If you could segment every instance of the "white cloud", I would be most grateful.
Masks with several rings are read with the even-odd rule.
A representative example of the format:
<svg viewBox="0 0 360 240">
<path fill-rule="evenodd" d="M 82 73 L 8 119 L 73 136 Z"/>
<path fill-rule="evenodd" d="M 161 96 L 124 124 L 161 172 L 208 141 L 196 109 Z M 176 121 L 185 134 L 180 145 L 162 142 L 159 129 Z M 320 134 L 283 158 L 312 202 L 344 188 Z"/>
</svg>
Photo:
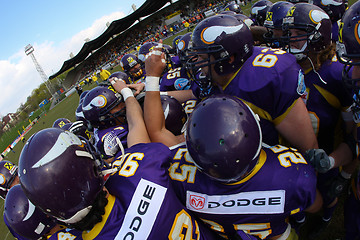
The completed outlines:
<svg viewBox="0 0 360 240">
<path fill-rule="evenodd" d="M 24 49 L 19 49 L 19 51 L 13 55 L 7 60 L 0 60 L 0 83 L 1 87 L 0 116 L 4 116 L 8 113 L 16 112 L 21 103 L 25 103 L 27 98 L 35 88 L 36 88 L 42 83 L 42 79 L 37 71 L 31 58 L 25 55 Z M 109 15 L 104 16 L 99 19 L 95 20 L 91 27 L 83 30 L 70 39 L 66 39 L 58 43 L 50 42 L 45 40 L 41 43 L 32 43 L 34 50 L 34 54 L 38 62 L 43 69 L 46 75 L 49 76 L 58 71 L 62 66 L 64 62 L 70 58 L 69 55 L 71 52 L 75 55 L 81 50 L 86 38 L 93 40 L 102 34 L 106 29 L 106 23 L 122 18 L 126 15 L 121 12 L 115 12 Z"/>
</svg>

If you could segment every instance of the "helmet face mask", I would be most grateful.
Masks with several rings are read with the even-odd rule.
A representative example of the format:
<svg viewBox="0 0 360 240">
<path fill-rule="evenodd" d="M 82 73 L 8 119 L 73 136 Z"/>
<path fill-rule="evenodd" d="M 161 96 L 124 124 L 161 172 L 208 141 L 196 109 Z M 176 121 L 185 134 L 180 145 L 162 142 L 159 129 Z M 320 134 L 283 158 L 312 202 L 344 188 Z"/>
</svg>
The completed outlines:
<svg viewBox="0 0 360 240">
<path fill-rule="evenodd" d="M 289 2 L 280 1 L 275 3 L 268 9 L 265 20 L 264 25 L 267 28 L 268 32 L 264 34 L 264 39 L 268 47 L 277 48 L 281 48 L 285 45 L 283 41 L 282 40 L 283 31 L 282 30 L 283 20 L 286 16 L 287 13 L 293 5 L 293 4 Z"/>
</svg>

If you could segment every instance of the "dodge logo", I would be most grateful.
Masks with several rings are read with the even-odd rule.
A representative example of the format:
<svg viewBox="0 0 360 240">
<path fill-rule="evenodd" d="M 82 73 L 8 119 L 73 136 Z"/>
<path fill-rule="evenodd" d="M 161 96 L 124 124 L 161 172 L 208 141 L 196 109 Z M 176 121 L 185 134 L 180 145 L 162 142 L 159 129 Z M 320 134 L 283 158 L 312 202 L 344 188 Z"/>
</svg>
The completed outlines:
<svg viewBox="0 0 360 240">
<path fill-rule="evenodd" d="M 205 205 L 205 198 L 200 196 L 194 195 L 190 195 L 190 200 L 189 202 L 191 206 L 195 209 L 203 209 Z"/>
</svg>

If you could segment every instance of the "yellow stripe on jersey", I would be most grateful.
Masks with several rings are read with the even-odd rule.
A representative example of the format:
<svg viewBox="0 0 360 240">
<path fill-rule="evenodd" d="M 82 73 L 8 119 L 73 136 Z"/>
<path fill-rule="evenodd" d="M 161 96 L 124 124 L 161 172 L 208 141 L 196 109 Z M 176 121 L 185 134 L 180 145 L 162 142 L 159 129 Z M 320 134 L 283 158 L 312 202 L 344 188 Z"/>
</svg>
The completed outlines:
<svg viewBox="0 0 360 240">
<path fill-rule="evenodd" d="M 85 240 L 91 240 L 95 238 L 100 233 L 104 226 L 110 214 L 115 202 L 115 196 L 109 194 L 108 199 L 107 197 L 108 203 L 105 208 L 105 213 L 103 216 L 102 221 L 96 224 L 91 231 L 87 232 L 84 231 L 82 234 L 82 238 Z"/>
<path fill-rule="evenodd" d="M 241 180 L 237 182 L 233 183 L 226 184 L 229 185 L 234 185 L 241 184 L 247 181 L 253 177 L 261 168 L 265 163 L 267 158 L 267 156 L 264 150 L 261 150 L 258 161 L 255 166 L 247 176 Z"/>
<path fill-rule="evenodd" d="M 297 101 L 302 101 L 301 97 L 300 99 L 299 97 L 298 99 L 294 101 L 288 109 L 282 114 L 273 120 L 273 122 L 275 126 L 282 122 L 284 119 L 288 114 L 294 106 L 295 105 Z"/>
<path fill-rule="evenodd" d="M 300 208 L 298 208 L 296 209 L 291 211 L 290 215 L 296 214 L 296 213 L 300 212 Z"/>
<path fill-rule="evenodd" d="M 315 84 L 314 85 L 315 87 L 326 100 L 330 105 L 336 109 L 342 110 L 342 107 L 340 102 L 338 98 L 334 95 L 328 91 L 321 87 Z"/>
<path fill-rule="evenodd" d="M 247 101 L 244 101 L 246 100 L 240 98 L 243 102 L 247 104 L 254 113 L 258 114 L 261 119 L 264 119 L 269 121 L 272 122 L 273 120 L 270 114 L 266 111 Z"/>
<path fill-rule="evenodd" d="M 237 77 L 238 72 L 242 69 L 242 65 L 239 69 L 240 70 L 237 70 L 234 74 L 226 84 L 226 85 L 222 87 L 223 90 L 227 89 L 226 88 L 231 82 L 235 77 L 236 75 Z"/>
</svg>

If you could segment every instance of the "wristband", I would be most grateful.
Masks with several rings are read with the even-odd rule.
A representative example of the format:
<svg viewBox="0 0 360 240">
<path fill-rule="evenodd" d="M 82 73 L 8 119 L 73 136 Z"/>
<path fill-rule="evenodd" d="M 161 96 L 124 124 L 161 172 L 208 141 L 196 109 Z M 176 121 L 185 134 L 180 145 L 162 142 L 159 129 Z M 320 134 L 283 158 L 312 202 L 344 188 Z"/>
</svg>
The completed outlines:
<svg viewBox="0 0 360 240">
<path fill-rule="evenodd" d="M 168 95 L 168 92 L 164 91 L 162 91 L 161 90 L 160 95 Z"/>
<path fill-rule="evenodd" d="M 124 88 L 121 90 L 121 93 L 124 99 L 125 102 L 127 98 L 130 97 L 134 97 L 133 93 L 130 88 L 126 88 L 128 87 Z"/>
<path fill-rule="evenodd" d="M 160 77 L 156 77 L 148 76 L 145 79 L 145 90 L 148 91 L 160 91 L 159 81 Z"/>
</svg>

